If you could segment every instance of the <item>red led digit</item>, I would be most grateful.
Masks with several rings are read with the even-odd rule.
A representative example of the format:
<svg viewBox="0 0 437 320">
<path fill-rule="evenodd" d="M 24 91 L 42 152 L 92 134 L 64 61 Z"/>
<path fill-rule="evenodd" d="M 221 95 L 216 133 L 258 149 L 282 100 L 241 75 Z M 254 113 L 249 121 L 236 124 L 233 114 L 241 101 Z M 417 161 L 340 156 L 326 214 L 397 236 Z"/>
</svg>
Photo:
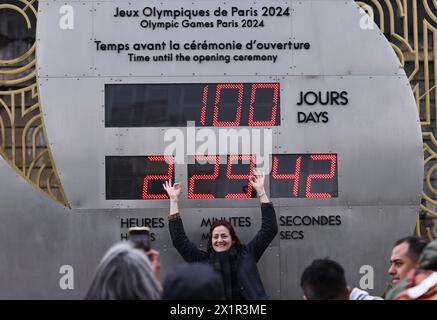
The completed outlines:
<svg viewBox="0 0 437 320">
<path fill-rule="evenodd" d="M 227 170 L 226 175 L 229 180 L 244 180 L 248 181 L 249 177 L 253 174 L 255 163 L 255 155 L 229 155 L 227 159 Z M 249 160 L 249 174 L 232 174 L 232 161 L 241 161 L 244 160 Z M 239 193 L 227 194 L 224 198 L 241 199 L 246 198 L 250 198 L 252 193 L 252 186 L 249 182 L 247 186 L 247 191 L 244 193 Z"/>
<path fill-rule="evenodd" d="M 257 83 L 252 85 L 249 112 L 249 126 L 276 126 L 276 119 L 278 102 L 279 92 L 279 83 Z M 256 95 L 256 91 L 260 88 L 263 89 L 273 89 L 272 108 L 271 115 L 271 119 L 268 121 L 254 121 L 254 107 Z"/>
<path fill-rule="evenodd" d="M 301 164 L 302 158 L 301 156 L 297 157 L 296 161 L 295 170 L 294 174 L 287 173 L 287 174 L 283 173 L 279 174 L 278 173 L 279 160 L 277 156 L 273 156 L 272 178 L 279 180 L 294 180 L 293 187 L 293 193 L 292 191 L 293 196 L 298 197 L 299 182 L 300 178 L 301 170 Z"/>
<path fill-rule="evenodd" d="M 312 180 L 332 179 L 335 175 L 336 167 L 336 157 L 335 153 L 330 155 L 311 155 L 311 159 L 317 161 L 330 161 L 330 169 L 329 173 L 325 174 L 317 173 L 319 174 L 311 174 L 307 177 L 305 198 L 332 198 L 331 194 L 327 193 L 312 193 L 311 188 Z"/>
<path fill-rule="evenodd" d="M 243 88 L 244 88 L 243 84 L 217 84 L 215 98 L 214 107 L 213 122 L 213 126 L 217 127 L 232 126 L 240 126 L 241 122 L 241 112 L 243 100 Z M 230 89 L 234 89 L 238 90 L 236 116 L 234 121 L 219 121 L 219 105 L 221 98 L 221 91 Z"/>
<path fill-rule="evenodd" d="M 160 180 L 163 182 L 167 180 L 172 179 L 174 171 L 174 156 L 148 156 L 145 161 L 160 162 L 165 162 L 168 166 L 167 174 L 149 175 L 144 176 L 143 185 L 142 199 L 168 199 L 168 195 L 163 190 L 163 193 L 157 194 L 148 194 L 149 182 L 156 180 Z"/>
<path fill-rule="evenodd" d="M 207 85 L 206 85 L 203 90 L 202 103 L 200 118 L 200 123 L 203 125 L 205 125 L 206 117 L 206 111 L 208 95 L 209 86 Z"/>
<path fill-rule="evenodd" d="M 214 163 L 214 172 L 211 174 L 195 174 L 190 177 L 189 178 L 188 199 L 210 199 L 215 198 L 215 194 L 202 194 L 194 193 L 195 186 L 196 180 L 216 180 L 219 176 L 219 172 L 220 158 L 218 155 L 212 156 L 200 155 L 196 155 L 195 158 L 197 160 L 211 161 L 210 160 L 216 161 Z"/>
</svg>

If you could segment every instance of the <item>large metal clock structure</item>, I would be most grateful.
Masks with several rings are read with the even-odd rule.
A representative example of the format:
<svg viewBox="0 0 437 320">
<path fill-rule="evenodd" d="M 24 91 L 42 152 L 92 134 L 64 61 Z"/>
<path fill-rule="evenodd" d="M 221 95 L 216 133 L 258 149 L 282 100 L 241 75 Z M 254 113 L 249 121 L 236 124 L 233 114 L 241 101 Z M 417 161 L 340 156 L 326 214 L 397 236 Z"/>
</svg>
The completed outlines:
<svg viewBox="0 0 437 320">
<path fill-rule="evenodd" d="M 112 243 L 125 237 L 128 226 L 148 224 L 153 230 L 153 246 L 161 251 L 164 273 L 182 260 L 171 244 L 167 227 L 168 202 L 160 185 L 168 177 L 182 183 L 181 211 L 188 236 L 202 247 L 213 218 L 230 219 L 244 242 L 250 240 L 260 226 L 260 209 L 254 193 L 247 184 L 247 178 L 254 168 L 268 164 L 267 192 L 276 208 L 280 232 L 258 264 L 268 293 L 276 299 L 300 299 L 299 278 L 304 268 L 314 259 L 328 256 L 344 265 L 350 285 L 358 285 L 363 270 L 372 270 L 375 280 L 369 291 L 381 293 L 387 283 L 386 269 L 391 245 L 396 239 L 411 233 L 420 201 L 423 177 L 423 156 L 419 120 L 410 84 L 393 50 L 377 28 L 362 28 L 363 15 L 354 1 L 168 1 L 164 3 L 137 1 L 39 1 L 37 41 L 39 87 L 45 127 L 56 167 L 71 208 L 63 208 L 36 192 L 4 165 L 0 165 L 1 179 L 22 192 L 19 200 L 6 189 L 0 196 L 4 210 L 16 213 L 5 236 L 4 251 L 11 255 L 10 264 L 2 266 L 3 273 L 13 273 L 5 282 L 10 289 L 3 297 L 81 298 L 90 282 L 97 262 Z M 70 264 L 75 270 L 75 290 L 59 289 L 59 267 Z M 207 136 L 216 139 L 207 153 L 197 153 Z M 224 140 L 237 143 L 237 151 L 218 147 Z M 74 17 L 74 28 L 63 27 L 61 22 L 70 23 L 65 17 Z M 175 154 L 166 154 L 169 144 L 173 144 Z"/>
</svg>

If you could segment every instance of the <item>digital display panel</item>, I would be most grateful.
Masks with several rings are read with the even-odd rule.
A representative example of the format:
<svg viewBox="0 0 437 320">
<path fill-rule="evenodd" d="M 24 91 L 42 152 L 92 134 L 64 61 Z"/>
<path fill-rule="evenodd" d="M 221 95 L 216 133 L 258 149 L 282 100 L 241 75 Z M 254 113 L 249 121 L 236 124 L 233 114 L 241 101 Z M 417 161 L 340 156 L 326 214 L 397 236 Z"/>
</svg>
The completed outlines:
<svg viewBox="0 0 437 320">
<path fill-rule="evenodd" d="M 168 199 L 168 196 L 162 186 L 165 181 L 170 179 L 174 182 L 174 158 L 170 156 L 106 156 L 106 200 L 127 200 L 142 199 L 149 200 Z"/>
<path fill-rule="evenodd" d="M 270 174 L 270 198 L 301 198 L 326 199 L 338 197 L 338 171 L 336 154 L 272 154 L 272 170 Z M 248 180 L 254 171 L 256 162 L 255 155 L 229 155 L 225 156 L 213 155 L 204 156 L 198 155 L 194 157 L 194 164 L 187 164 L 187 199 L 243 199 L 256 197 L 256 193 Z M 170 156 L 156 155 L 152 156 L 106 156 L 106 200 L 150 200 L 169 199 L 161 184 L 170 179 L 174 182 L 174 158 Z"/>
<path fill-rule="evenodd" d="M 220 163 L 220 156 L 211 155 L 209 156 L 195 156 L 195 164 L 188 164 L 188 199 L 211 199 L 218 198 L 237 199 L 252 198 L 256 196 L 255 192 L 249 182 L 249 177 L 253 174 L 255 166 L 255 155 L 228 155 L 226 158 L 226 163 Z"/>
<path fill-rule="evenodd" d="M 280 126 L 280 83 L 197 83 L 195 84 L 105 84 L 105 127 L 180 127 L 187 126 L 187 121 L 194 121 L 196 126 L 228 127 L 249 126 Z"/>
<path fill-rule="evenodd" d="M 338 197 L 338 179 L 337 154 L 272 154 L 272 171 L 270 175 L 270 196 L 273 198 L 306 198 L 325 199 Z"/>
</svg>

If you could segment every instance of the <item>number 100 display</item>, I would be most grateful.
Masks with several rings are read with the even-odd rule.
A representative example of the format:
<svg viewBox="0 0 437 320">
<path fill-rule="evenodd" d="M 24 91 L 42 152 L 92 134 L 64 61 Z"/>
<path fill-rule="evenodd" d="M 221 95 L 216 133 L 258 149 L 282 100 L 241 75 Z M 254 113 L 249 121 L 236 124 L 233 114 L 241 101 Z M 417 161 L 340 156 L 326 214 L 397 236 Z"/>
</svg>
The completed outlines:
<svg viewBox="0 0 437 320">
<path fill-rule="evenodd" d="M 338 177 L 337 154 L 273 154 L 271 159 L 272 163 L 272 170 L 269 176 L 270 198 L 301 198 L 326 199 L 338 197 Z M 152 155 L 154 156 L 106 156 L 106 200 L 150 200 L 169 199 L 162 186 L 165 181 L 170 179 L 174 181 L 175 166 L 173 156 Z M 187 165 L 187 189 L 185 194 L 188 199 L 242 199 L 255 197 L 256 193 L 248 180 L 255 170 L 255 155 L 229 155 L 222 159 L 218 156 L 211 155 L 209 156 L 195 156 L 194 163 Z"/>
<path fill-rule="evenodd" d="M 229 127 L 252 126 L 280 126 L 280 83 L 180 83 L 178 84 L 105 84 L 105 127 L 175 127 L 186 126 L 189 121 L 194 122 L 196 126 Z"/>
</svg>

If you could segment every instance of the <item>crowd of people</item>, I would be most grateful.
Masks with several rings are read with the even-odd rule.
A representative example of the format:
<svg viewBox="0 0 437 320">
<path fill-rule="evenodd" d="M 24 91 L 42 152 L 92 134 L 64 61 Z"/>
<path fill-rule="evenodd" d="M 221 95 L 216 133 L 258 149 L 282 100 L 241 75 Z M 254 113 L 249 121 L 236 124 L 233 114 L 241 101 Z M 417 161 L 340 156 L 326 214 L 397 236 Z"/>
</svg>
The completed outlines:
<svg viewBox="0 0 437 320">
<path fill-rule="evenodd" d="M 112 246 L 101 260 L 91 285 L 86 295 L 86 299 L 93 300 L 258 300 L 269 298 L 264 288 L 257 264 L 263 254 L 278 232 L 275 210 L 267 196 L 264 187 L 265 175 L 261 172 L 256 171 L 248 180 L 255 190 L 260 202 L 262 219 L 261 228 L 250 242 L 243 244 L 238 237 L 232 225 L 224 220 L 218 220 L 211 227 L 207 251 L 200 250 L 186 235 L 178 205 L 181 185 L 177 183 L 166 182 L 163 186 L 170 198 L 169 228 L 173 245 L 186 262 L 173 268 L 161 284 L 159 252 L 130 241 L 121 242 Z M 382 297 L 372 296 L 366 291 L 348 286 L 344 270 L 339 263 L 327 258 L 314 260 L 302 273 L 300 283 L 305 300 L 414 300 L 418 299 L 437 300 L 437 240 L 430 242 L 420 237 L 410 236 L 396 242 L 391 252 L 389 273 L 391 277 L 391 285 Z"/>
</svg>

